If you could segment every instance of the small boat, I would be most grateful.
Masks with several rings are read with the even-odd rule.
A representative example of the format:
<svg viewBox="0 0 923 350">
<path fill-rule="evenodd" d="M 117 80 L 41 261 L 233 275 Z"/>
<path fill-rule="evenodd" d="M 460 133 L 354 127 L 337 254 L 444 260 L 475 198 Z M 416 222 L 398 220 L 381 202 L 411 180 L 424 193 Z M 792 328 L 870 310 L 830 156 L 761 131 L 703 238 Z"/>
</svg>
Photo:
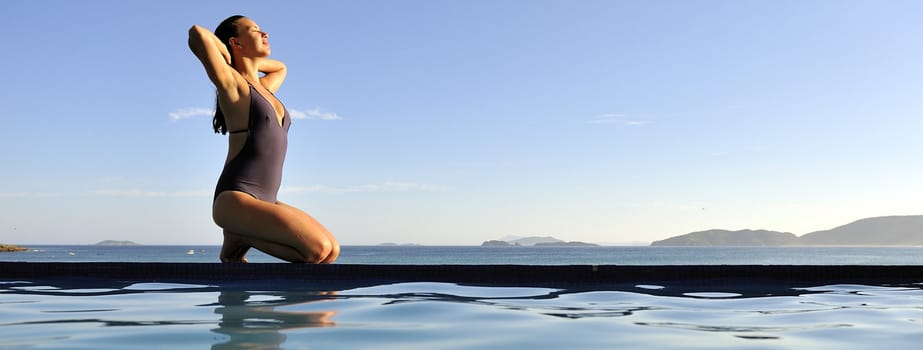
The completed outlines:
<svg viewBox="0 0 923 350">
<path fill-rule="evenodd" d="M 191 249 L 186 252 L 187 255 L 191 255 L 195 254 L 195 250 Z"/>
</svg>

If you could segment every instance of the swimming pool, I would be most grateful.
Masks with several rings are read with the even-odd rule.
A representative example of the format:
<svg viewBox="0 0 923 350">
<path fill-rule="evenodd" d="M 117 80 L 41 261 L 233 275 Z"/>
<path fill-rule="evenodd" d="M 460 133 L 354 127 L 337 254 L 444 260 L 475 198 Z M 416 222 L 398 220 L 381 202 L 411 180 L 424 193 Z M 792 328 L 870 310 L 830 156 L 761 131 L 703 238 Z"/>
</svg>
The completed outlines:
<svg viewBox="0 0 923 350">
<path fill-rule="evenodd" d="M 0 349 L 147 349 L 151 348 L 274 349 L 336 348 L 341 349 L 550 349 L 626 348 L 829 349 L 881 347 L 916 348 L 923 339 L 923 268 L 916 266 L 662 266 L 394 265 L 191 264 L 71 263 L 0 263 Z"/>
</svg>

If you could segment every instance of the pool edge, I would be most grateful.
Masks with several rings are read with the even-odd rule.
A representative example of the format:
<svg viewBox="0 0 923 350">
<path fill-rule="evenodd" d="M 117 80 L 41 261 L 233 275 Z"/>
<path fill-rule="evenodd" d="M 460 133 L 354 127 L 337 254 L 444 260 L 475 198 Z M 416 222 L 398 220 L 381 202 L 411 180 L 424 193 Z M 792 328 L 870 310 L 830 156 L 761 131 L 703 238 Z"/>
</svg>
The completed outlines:
<svg viewBox="0 0 923 350">
<path fill-rule="evenodd" d="M 923 266 L 913 265 L 388 265 L 342 264 L 320 265 L 276 263 L 231 264 L 211 263 L 54 262 L 0 262 L 0 279 L 71 278 L 96 279 L 124 279 L 140 281 L 188 281 L 217 282 L 279 280 L 295 282 L 354 282 L 359 281 L 381 283 L 420 282 L 441 282 L 492 285 L 593 284 L 675 282 L 690 282 L 708 280 L 732 281 L 755 280 L 778 283 L 884 283 L 903 284 L 923 282 Z"/>
</svg>

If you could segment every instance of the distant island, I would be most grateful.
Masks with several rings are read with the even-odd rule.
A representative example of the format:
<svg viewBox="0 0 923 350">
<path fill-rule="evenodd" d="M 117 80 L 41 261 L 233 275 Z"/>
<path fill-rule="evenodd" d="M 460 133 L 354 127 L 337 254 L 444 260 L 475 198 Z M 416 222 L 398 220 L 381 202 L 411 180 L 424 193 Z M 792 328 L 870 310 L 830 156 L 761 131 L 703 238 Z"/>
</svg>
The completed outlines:
<svg viewBox="0 0 923 350">
<path fill-rule="evenodd" d="M 913 215 L 909 216 L 889 216 L 868 218 L 860 220 L 828 230 L 817 231 L 805 234 L 799 237 L 792 233 L 763 230 L 740 230 L 736 231 L 722 230 L 709 230 L 689 233 L 653 242 L 651 246 L 910 246 L 923 245 L 923 215 Z"/>
<path fill-rule="evenodd" d="M 597 244 L 575 241 L 564 241 L 553 237 L 547 236 L 540 237 L 538 236 L 532 236 L 528 237 L 512 237 L 504 239 L 484 241 L 480 246 L 535 246 L 539 247 L 544 246 L 551 247 L 574 246 L 598 246 Z"/>
<path fill-rule="evenodd" d="M 140 244 L 130 241 L 105 240 L 97 243 L 94 245 L 103 246 L 139 246 Z"/>
<path fill-rule="evenodd" d="M 553 247 L 582 247 L 595 246 L 599 246 L 598 244 L 576 241 L 569 241 L 563 242 L 547 242 L 537 243 L 532 246 L 538 247 L 542 246 Z"/>
<path fill-rule="evenodd" d="M 9 244 L 0 244 L 0 252 L 15 252 L 28 251 L 28 249 L 23 247 L 18 246 Z"/>
</svg>

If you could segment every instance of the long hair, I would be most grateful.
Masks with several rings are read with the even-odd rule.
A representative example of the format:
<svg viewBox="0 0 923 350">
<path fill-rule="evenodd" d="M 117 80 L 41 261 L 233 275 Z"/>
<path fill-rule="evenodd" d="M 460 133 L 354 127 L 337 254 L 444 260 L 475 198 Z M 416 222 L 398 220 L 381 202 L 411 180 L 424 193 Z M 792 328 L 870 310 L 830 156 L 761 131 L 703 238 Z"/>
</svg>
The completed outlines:
<svg viewBox="0 0 923 350">
<path fill-rule="evenodd" d="M 234 15 L 222 21 L 215 30 L 214 34 L 226 47 L 226 48 L 230 54 L 231 50 L 229 39 L 238 35 L 236 21 L 246 16 Z M 220 107 L 220 104 L 216 95 L 216 101 L 215 114 L 213 118 L 213 128 L 216 133 L 226 134 L 228 130 L 223 112 Z M 231 56 L 231 65 L 233 65 L 233 56 Z"/>
</svg>

